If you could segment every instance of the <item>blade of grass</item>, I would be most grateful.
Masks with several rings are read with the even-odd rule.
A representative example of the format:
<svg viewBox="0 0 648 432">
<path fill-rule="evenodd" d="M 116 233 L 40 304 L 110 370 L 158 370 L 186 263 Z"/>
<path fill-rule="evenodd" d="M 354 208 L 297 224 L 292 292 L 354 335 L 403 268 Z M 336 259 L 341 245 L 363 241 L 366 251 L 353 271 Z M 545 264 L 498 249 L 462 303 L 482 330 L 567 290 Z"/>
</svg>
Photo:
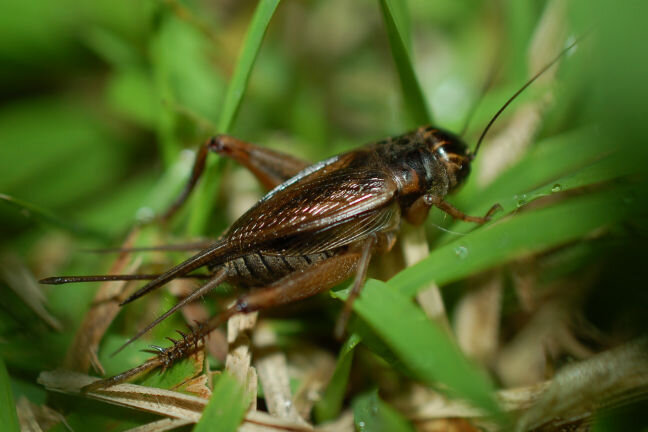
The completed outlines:
<svg viewBox="0 0 648 432">
<path fill-rule="evenodd" d="M 68 221 L 52 212 L 48 210 L 27 202 L 5 194 L 0 194 L 0 200 L 15 208 L 23 215 L 28 218 L 32 218 L 37 221 L 60 228 L 77 236 L 98 239 L 105 241 L 111 238 L 106 233 L 72 222 Z"/>
<path fill-rule="evenodd" d="M 356 429 L 363 432 L 413 432 L 415 429 L 407 421 L 403 416 L 379 398 L 377 390 L 373 390 L 357 397 L 353 403 L 353 409 Z"/>
<path fill-rule="evenodd" d="M 428 384 L 442 384 L 448 388 L 451 395 L 465 399 L 492 414 L 497 414 L 499 409 L 493 397 L 493 386 L 484 373 L 466 359 L 456 345 L 438 325 L 428 319 L 424 313 L 407 297 L 385 283 L 375 280 L 368 280 L 360 296 L 354 304 L 354 309 L 361 318 L 366 321 L 417 377 Z"/>
<path fill-rule="evenodd" d="M 492 203 L 506 195 L 518 193 L 532 188 L 565 175 L 603 156 L 611 151 L 609 145 L 602 139 L 598 138 L 596 132 L 590 128 L 580 128 L 540 141 L 517 162 L 485 187 L 479 185 L 477 181 L 469 181 L 453 201 L 459 207 L 465 210 L 471 210 L 481 204 Z M 478 179 L 481 166 L 478 165 L 472 175 L 472 180 Z"/>
<path fill-rule="evenodd" d="M 249 27 L 230 82 L 227 89 L 221 113 L 217 123 L 218 131 L 223 134 L 228 132 L 235 118 L 246 89 L 251 72 L 269 23 L 278 5 L 280 0 L 260 0 Z M 206 174 L 195 192 L 189 225 L 189 234 L 199 235 L 204 232 L 214 199 L 217 183 L 214 173 L 219 170 L 213 169 L 218 162 L 213 160 L 208 160 Z"/>
<path fill-rule="evenodd" d="M 410 298 L 433 280 L 440 285 L 469 276 L 477 272 L 508 261 L 512 258 L 540 251 L 578 239 L 596 229 L 622 220 L 637 212 L 645 198 L 644 183 L 628 187 L 619 187 L 565 201 L 552 207 L 526 212 L 499 223 L 475 231 L 453 242 L 436 249 L 425 259 L 395 276 L 388 284 Z"/>
<path fill-rule="evenodd" d="M 210 400 L 202 415 L 201 419 L 194 429 L 194 432 L 233 432 L 237 430 L 243 419 L 249 405 L 244 389 L 236 379 L 225 372 L 219 377 L 214 389 Z"/>
<path fill-rule="evenodd" d="M 334 419 L 339 415 L 346 390 L 355 348 L 362 339 L 354 332 L 347 340 L 343 346 L 339 354 L 335 370 L 322 398 L 314 407 L 314 414 L 317 421 L 319 423 Z"/>
<path fill-rule="evenodd" d="M 380 0 L 381 7 L 392 54 L 399 75 L 405 106 L 412 122 L 409 127 L 432 123 L 432 117 L 422 90 L 415 73 L 414 66 L 412 62 L 410 48 L 410 34 L 407 16 L 407 9 L 403 0 Z"/>
<path fill-rule="evenodd" d="M 16 407 L 11 388 L 10 378 L 5 365 L 4 360 L 0 356 L 0 419 L 2 419 L 2 429 L 9 432 L 19 432 L 20 430 L 16 409 Z"/>
<path fill-rule="evenodd" d="M 628 158 L 627 153 L 617 152 L 592 163 L 579 169 L 574 172 L 552 181 L 525 193 L 484 201 L 481 205 L 470 211 L 474 214 L 483 214 L 491 207 L 493 202 L 498 202 L 504 210 L 494 216 L 494 221 L 536 200 L 554 194 L 606 182 L 618 178 L 639 173 L 642 168 L 642 159 Z M 450 227 L 453 232 L 464 232 L 474 228 L 474 224 L 458 221 Z M 448 238 L 449 234 L 445 234 L 441 237 L 440 242 Z"/>
</svg>

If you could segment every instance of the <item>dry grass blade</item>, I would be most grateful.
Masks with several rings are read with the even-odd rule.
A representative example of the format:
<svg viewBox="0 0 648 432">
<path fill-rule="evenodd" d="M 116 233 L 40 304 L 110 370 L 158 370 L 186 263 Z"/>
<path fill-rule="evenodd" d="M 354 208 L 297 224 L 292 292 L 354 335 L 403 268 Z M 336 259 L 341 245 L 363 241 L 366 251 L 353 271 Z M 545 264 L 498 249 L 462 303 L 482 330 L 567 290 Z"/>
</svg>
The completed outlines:
<svg viewBox="0 0 648 432">
<path fill-rule="evenodd" d="M 197 422 L 200 418 L 202 412 L 207 404 L 207 400 L 193 396 L 167 390 L 130 384 L 119 384 L 105 389 L 84 393 L 87 397 L 101 401 L 169 417 Z M 37 381 L 49 390 L 69 394 L 80 394 L 82 388 L 98 380 L 98 379 L 83 374 L 66 371 L 54 371 L 50 372 L 42 372 Z"/>
<path fill-rule="evenodd" d="M 483 418 L 484 412 L 462 401 L 455 399 L 450 399 L 435 391 L 426 387 L 415 386 L 410 393 L 389 401 L 414 422 L 423 422 L 435 419 L 468 418 Z M 496 398 L 503 411 L 512 412 L 527 408 L 537 401 L 550 384 L 550 382 L 543 382 L 534 385 L 497 391 Z"/>
<path fill-rule="evenodd" d="M 236 315 L 229 319 L 227 325 L 227 340 L 229 344 L 229 351 L 226 360 L 226 370 L 240 382 L 246 389 L 247 394 L 250 396 L 252 410 L 256 409 L 257 379 L 257 374 L 255 369 L 251 365 L 252 357 L 251 346 L 251 342 L 249 334 L 253 329 L 256 324 L 258 313 L 253 311 L 253 313 Z"/>
<path fill-rule="evenodd" d="M 39 424 L 33 411 L 30 403 L 28 399 L 23 397 L 18 400 L 16 404 L 16 408 L 20 425 L 20 430 L 23 432 L 42 432 L 43 430 Z"/>
<path fill-rule="evenodd" d="M 99 363 L 96 355 L 99 344 L 106 331 L 120 310 L 120 303 L 124 296 L 124 292 L 127 282 L 103 282 L 96 293 L 91 306 L 87 312 L 81 325 L 76 333 L 74 341 L 68 350 L 65 361 L 65 367 L 76 371 L 87 372 L 93 364 L 99 372 L 103 373 L 102 367 Z M 121 252 L 109 271 L 109 274 L 118 274 L 123 272 L 129 261 L 131 255 L 127 252 Z M 132 246 L 139 233 L 139 229 L 133 229 L 122 245 L 124 249 Z M 126 270 L 125 274 L 131 274 L 136 271 L 141 261 L 136 261 Z"/>
<path fill-rule="evenodd" d="M 429 255 L 430 250 L 423 226 L 417 227 L 408 227 L 404 230 L 402 248 L 405 261 L 407 267 L 415 264 Z M 428 317 L 440 324 L 446 330 L 450 333 L 450 327 L 442 297 L 438 286 L 434 283 L 430 283 L 428 287 L 424 289 L 417 294 L 417 300 Z"/>
<path fill-rule="evenodd" d="M 491 364 L 496 355 L 499 341 L 499 329 L 501 318 L 501 302 L 503 283 L 500 271 L 496 270 L 476 289 L 471 291 L 461 299 L 457 307 L 454 318 L 454 327 L 459 345 L 468 356 L 486 365 Z"/>
<path fill-rule="evenodd" d="M 255 426 L 258 427 L 257 431 L 262 430 L 273 431 L 308 432 L 313 430 L 312 426 L 306 425 L 283 419 L 279 419 L 261 411 L 253 411 L 246 414 L 245 421 L 240 430 L 254 430 L 252 429 L 245 429 L 251 426 Z"/>
<path fill-rule="evenodd" d="M 175 429 L 184 426 L 194 423 L 190 420 L 182 419 L 173 419 L 167 418 L 160 420 L 156 421 L 143 425 L 128 430 L 125 432 L 162 432 Z"/>
<path fill-rule="evenodd" d="M 148 412 L 179 420 L 179 422 L 153 422 L 135 429 L 140 432 L 146 431 L 169 430 L 162 428 L 172 424 L 176 427 L 182 424 L 195 423 L 199 421 L 203 411 L 209 400 L 163 389 L 130 384 L 119 384 L 102 390 L 85 393 L 87 397 L 104 402 Z M 97 378 L 74 372 L 58 370 L 60 371 L 42 372 L 37 381 L 49 390 L 62 393 L 76 395 L 80 394 L 81 388 L 95 382 Z M 311 426 L 289 420 L 279 419 L 262 412 L 254 411 L 247 414 L 244 421 L 248 424 L 267 428 L 274 431 L 313 431 Z"/>
<path fill-rule="evenodd" d="M 256 368 L 263 387 L 266 405 L 270 414 L 279 418 L 293 421 L 296 423 L 307 425 L 307 423 L 299 414 L 294 403 L 290 387 L 290 383 L 287 366 L 287 362 L 285 354 L 271 347 L 276 344 L 276 338 L 274 333 L 267 325 L 257 330 L 254 335 L 254 343 L 257 350 L 261 350 L 255 362 Z"/>
<path fill-rule="evenodd" d="M 40 287 L 31 273 L 19 259 L 13 255 L 4 255 L 0 260 L 0 274 L 7 284 L 26 305 L 42 320 L 52 328 L 58 331 L 62 331 L 62 326 L 58 320 L 48 312 L 45 307 L 46 299 Z"/>
<path fill-rule="evenodd" d="M 349 410 L 342 413 L 337 419 L 333 421 L 327 422 L 317 427 L 316 430 L 322 432 L 352 432 L 356 430 L 355 427 L 353 412 Z"/>
<path fill-rule="evenodd" d="M 538 427 L 558 417 L 573 417 L 588 415 L 610 403 L 618 404 L 623 402 L 627 395 L 629 400 L 635 398 L 638 392 L 645 395 L 648 390 L 648 340 L 644 338 L 626 344 L 620 347 L 599 354 L 585 361 L 565 367 L 558 373 L 550 386 L 539 401 L 519 419 L 516 430 L 523 431 Z"/>
</svg>

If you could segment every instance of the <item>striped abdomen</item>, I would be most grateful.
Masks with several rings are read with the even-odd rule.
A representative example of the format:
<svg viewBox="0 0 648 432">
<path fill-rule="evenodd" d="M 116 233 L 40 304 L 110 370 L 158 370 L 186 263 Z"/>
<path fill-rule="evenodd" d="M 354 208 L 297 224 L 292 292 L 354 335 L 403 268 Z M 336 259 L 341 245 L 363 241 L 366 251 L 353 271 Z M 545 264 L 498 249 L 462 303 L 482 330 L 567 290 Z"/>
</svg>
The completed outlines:
<svg viewBox="0 0 648 432">
<path fill-rule="evenodd" d="M 261 253 L 253 253 L 236 258 L 224 264 L 228 271 L 228 280 L 235 285 L 245 288 L 250 287 L 259 287 L 267 285 L 293 272 L 305 269 L 313 264 L 324 260 L 336 254 L 337 251 L 325 251 L 325 252 L 295 256 L 270 255 Z"/>
</svg>

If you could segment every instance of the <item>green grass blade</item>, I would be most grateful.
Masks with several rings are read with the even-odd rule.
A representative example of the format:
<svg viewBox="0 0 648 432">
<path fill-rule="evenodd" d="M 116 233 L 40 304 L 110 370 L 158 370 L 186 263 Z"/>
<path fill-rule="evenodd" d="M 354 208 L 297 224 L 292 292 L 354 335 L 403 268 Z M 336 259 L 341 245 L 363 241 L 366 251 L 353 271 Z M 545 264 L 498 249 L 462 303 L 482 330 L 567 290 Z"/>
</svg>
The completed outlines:
<svg viewBox="0 0 648 432">
<path fill-rule="evenodd" d="M 436 249 L 425 259 L 395 276 L 388 284 L 407 296 L 411 297 L 433 280 L 440 285 L 457 280 L 523 255 L 541 251 L 579 238 L 598 228 L 617 222 L 630 216 L 638 210 L 642 200 L 636 197 L 641 194 L 643 185 L 636 185 L 632 187 L 620 187 L 566 201 L 551 207 L 523 213 L 504 221 L 475 231 L 453 242 Z"/>
<path fill-rule="evenodd" d="M 399 76 L 406 108 L 412 122 L 408 127 L 413 127 L 431 123 L 432 117 L 422 90 L 415 73 L 414 66 L 412 62 L 410 48 L 410 34 L 407 16 L 407 9 L 403 0 L 380 0 L 381 7 L 390 44 L 392 54 Z"/>
<path fill-rule="evenodd" d="M 10 378 L 5 365 L 4 360 L 0 356 L 0 419 L 2 419 L 2 430 L 9 432 L 19 432 L 20 430 L 16 409 L 16 407 L 11 388 Z"/>
<path fill-rule="evenodd" d="M 225 372 L 219 377 L 214 389 L 210 400 L 200 420 L 194 429 L 194 432 L 233 432 L 237 430 L 243 419 L 249 405 L 244 389 L 236 379 Z"/>
<path fill-rule="evenodd" d="M 469 181 L 453 202 L 464 211 L 471 210 L 479 206 L 491 205 L 503 197 L 526 191 L 570 173 L 602 157 L 610 152 L 609 145 L 590 128 L 580 128 L 540 141 L 517 162 L 484 188 L 479 186 L 477 181 Z M 473 176 L 478 178 L 480 166 L 476 166 Z"/>
<path fill-rule="evenodd" d="M 0 201 L 1 201 L 17 209 L 23 215 L 28 218 L 32 218 L 37 221 L 63 229 L 73 234 L 78 236 L 98 239 L 106 241 L 110 238 L 107 234 L 79 224 L 65 220 L 65 219 L 48 210 L 27 202 L 5 194 L 0 194 Z"/>
<path fill-rule="evenodd" d="M 229 131 L 244 95 L 251 72 L 269 23 L 278 5 L 280 0 L 260 0 L 253 17 L 244 42 L 243 47 L 238 59 L 232 79 L 227 89 L 223 107 L 217 126 L 220 132 L 225 132 Z"/>
<path fill-rule="evenodd" d="M 244 95 L 250 75 L 270 21 L 278 5 L 280 0 L 260 0 L 249 27 L 230 82 L 228 86 L 217 126 L 220 133 L 225 133 L 229 132 Z M 217 185 L 217 181 L 212 174 L 216 161 L 212 159 L 207 165 L 207 172 L 194 195 L 189 230 L 190 234 L 203 234 L 211 211 Z"/>
<path fill-rule="evenodd" d="M 496 201 L 504 210 L 493 216 L 495 220 L 520 208 L 538 199 L 558 193 L 606 182 L 622 177 L 638 173 L 642 168 L 641 159 L 628 158 L 627 154 L 623 152 L 617 152 L 581 168 L 570 174 L 547 183 L 541 186 L 521 194 L 510 195 L 504 198 L 490 199 L 469 212 L 476 215 L 484 214 Z M 471 223 L 458 221 L 450 227 L 452 232 L 467 232 L 476 226 Z M 441 237 L 440 242 L 447 238 L 450 234 L 446 234 Z"/>
<path fill-rule="evenodd" d="M 354 309 L 362 319 L 366 321 L 417 377 L 428 384 L 442 383 L 448 388 L 451 395 L 465 399 L 493 414 L 498 413 L 499 409 L 493 397 L 493 386 L 484 373 L 466 359 L 456 345 L 440 327 L 428 319 L 421 309 L 412 303 L 410 299 L 387 284 L 376 280 L 368 280 L 359 299 L 354 304 Z"/>
<path fill-rule="evenodd" d="M 343 346 L 339 355 L 334 373 L 326 389 L 322 398 L 314 407 L 314 414 L 317 421 L 319 423 L 334 419 L 338 416 L 341 410 L 344 397 L 346 390 L 355 348 L 361 339 L 355 332 L 347 340 Z"/>
<path fill-rule="evenodd" d="M 363 432 L 413 432 L 414 428 L 407 421 L 403 416 L 380 399 L 376 390 L 358 396 L 353 403 L 353 410 L 356 429 Z"/>
</svg>

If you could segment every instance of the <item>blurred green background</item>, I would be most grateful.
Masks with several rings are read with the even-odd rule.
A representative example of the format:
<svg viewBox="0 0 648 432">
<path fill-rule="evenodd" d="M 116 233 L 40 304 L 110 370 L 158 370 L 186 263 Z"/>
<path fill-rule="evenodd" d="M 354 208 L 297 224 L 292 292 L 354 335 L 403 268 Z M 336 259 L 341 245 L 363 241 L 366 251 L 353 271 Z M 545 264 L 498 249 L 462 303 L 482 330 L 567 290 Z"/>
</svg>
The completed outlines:
<svg viewBox="0 0 648 432">
<path fill-rule="evenodd" d="M 38 278 L 58 274 L 96 274 L 108 270 L 112 258 L 81 253 L 78 249 L 119 245 L 130 226 L 168 205 L 185 182 L 195 148 L 217 130 L 225 93 L 257 1 L 215 0 L 97 0 L 90 2 L 31 0 L 4 0 L 0 22 L 0 195 L 0 245 L 3 253 L 19 257 Z M 434 124 L 459 133 L 470 110 L 479 103 L 465 138 L 471 145 L 495 111 L 534 72 L 578 36 L 590 34 L 561 64 L 551 103 L 529 148 L 542 154 L 542 142 L 588 128 L 590 141 L 564 139 L 554 159 L 535 166 L 531 157 L 489 195 L 472 179 L 454 202 L 466 210 L 534 188 L 581 167 L 579 151 L 588 162 L 614 151 L 625 155 L 628 164 L 617 164 L 587 187 L 628 175 L 642 186 L 641 169 L 648 153 L 648 64 L 645 2 L 573 1 L 566 6 L 550 1 L 409 0 L 405 20 L 411 32 L 411 59 Z M 283 0 L 272 19 L 229 134 L 313 161 L 417 126 L 416 117 L 406 107 L 378 0 Z M 640 210 L 615 224 L 612 241 L 587 243 L 583 253 L 576 253 L 559 272 L 582 272 L 607 263 L 596 283 L 621 290 L 595 290 L 593 315 L 610 328 L 619 329 L 616 317 L 626 317 L 621 333 L 628 338 L 646 330 L 639 317 L 647 296 L 637 288 L 645 279 L 646 206 L 639 205 Z M 90 290 L 66 286 L 50 293 L 50 310 L 63 321 L 66 331 L 55 335 L 28 328 L 29 312 L 15 309 L 16 299 L 2 300 L 3 354 L 13 378 L 14 391 L 42 403 L 45 394 L 34 382 L 37 371 L 58 366 L 92 295 Z M 206 194 L 213 202 L 191 201 L 164 237 L 167 242 L 218 235 L 263 192 L 253 179 L 232 165 L 214 163 Z M 539 83 L 523 95 L 515 105 L 543 98 L 549 84 Z M 538 56 L 536 43 L 542 22 L 549 36 L 541 40 L 547 53 Z M 498 74 L 483 98 L 480 91 L 495 63 Z M 558 24 L 546 17 L 551 7 L 563 10 Z M 429 229 L 430 241 L 446 242 L 441 232 Z M 502 126 L 516 113 L 513 105 L 495 129 Z M 550 171 L 567 159 L 575 161 L 562 171 Z M 644 200 L 641 186 L 628 199 Z M 430 224 L 450 224 L 437 214 Z M 142 240 L 159 241 L 157 233 Z"/>
</svg>

